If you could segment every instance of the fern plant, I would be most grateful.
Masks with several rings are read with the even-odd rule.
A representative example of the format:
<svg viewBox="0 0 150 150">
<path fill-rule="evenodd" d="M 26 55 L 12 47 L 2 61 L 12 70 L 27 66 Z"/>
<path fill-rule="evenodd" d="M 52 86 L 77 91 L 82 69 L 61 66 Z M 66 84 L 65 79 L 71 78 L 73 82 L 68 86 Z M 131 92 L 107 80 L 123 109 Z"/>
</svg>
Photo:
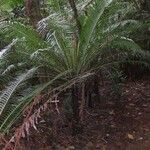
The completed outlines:
<svg viewBox="0 0 150 150">
<path fill-rule="evenodd" d="M 33 103 L 35 97 L 41 93 L 50 89 L 55 89 L 58 93 L 69 88 L 72 92 L 73 110 L 76 117 L 76 122 L 79 122 L 79 101 L 80 97 L 76 97 L 81 89 L 81 83 L 87 84 L 89 76 L 92 76 L 102 69 L 107 69 L 112 66 L 124 62 L 147 64 L 142 61 L 131 61 L 129 56 L 136 55 L 136 56 L 145 57 L 145 54 L 141 49 L 129 36 L 132 31 L 139 26 L 139 22 L 135 20 L 126 20 L 128 4 L 114 0 L 91 0 L 79 1 L 76 5 L 73 0 L 70 0 L 71 7 L 67 5 L 63 7 L 63 12 L 58 10 L 54 13 L 43 19 L 38 23 L 36 30 L 31 27 L 18 22 L 0 22 L 0 32 L 6 35 L 5 39 L 8 43 L 14 39 L 19 39 L 19 42 L 13 43 L 13 45 L 7 47 L 1 52 L 0 63 L 0 71 L 2 78 L 5 73 L 9 78 L 10 84 L 3 83 L 5 90 L 1 91 L 0 102 L 0 108 L 1 112 L 0 121 L 0 129 L 1 133 L 6 133 L 12 125 L 29 105 Z M 39 78 L 46 77 L 46 82 L 38 83 L 37 85 L 33 85 L 26 80 L 29 74 Z M 33 113 L 37 111 L 42 106 L 37 106 Z M 46 70 L 46 73 L 40 71 L 41 70 L 42 69 Z M 34 74 L 35 69 L 36 67 L 36 72 L 41 72 Z M 52 99 L 48 98 L 46 103 Z M 148 57 L 150 53 L 147 53 L 146 57 Z M 10 73 L 13 68 L 13 74 Z M 40 105 L 44 104 L 42 101 Z M 119 12 L 125 12 L 122 14 Z"/>
</svg>

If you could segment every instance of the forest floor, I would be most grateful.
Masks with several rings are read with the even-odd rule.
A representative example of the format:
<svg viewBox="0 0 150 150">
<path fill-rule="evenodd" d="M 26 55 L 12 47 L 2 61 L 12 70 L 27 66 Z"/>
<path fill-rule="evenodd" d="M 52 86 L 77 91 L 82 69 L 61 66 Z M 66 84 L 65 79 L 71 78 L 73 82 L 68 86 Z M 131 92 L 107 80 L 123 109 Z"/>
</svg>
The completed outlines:
<svg viewBox="0 0 150 150">
<path fill-rule="evenodd" d="M 64 121 L 61 115 L 59 115 L 54 111 L 50 118 L 47 118 L 41 122 L 38 126 L 38 131 L 33 130 L 29 138 L 23 141 L 23 150 L 85 150 L 150 150 L 150 78 L 146 77 L 142 79 L 137 81 L 127 81 L 122 84 L 122 94 L 121 98 L 122 102 L 121 111 L 116 113 L 113 95 L 110 91 L 110 89 L 107 83 L 101 88 L 101 96 L 104 103 L 97 103 L 92 109 L 88 109 L 84 114 L 84 118 L 83 123 L 84 127 L 82 133 L 72 137 L 69 126 L 65 125 Z M 52 124 L 53 130 L 51 127 Z"/>
</svg>

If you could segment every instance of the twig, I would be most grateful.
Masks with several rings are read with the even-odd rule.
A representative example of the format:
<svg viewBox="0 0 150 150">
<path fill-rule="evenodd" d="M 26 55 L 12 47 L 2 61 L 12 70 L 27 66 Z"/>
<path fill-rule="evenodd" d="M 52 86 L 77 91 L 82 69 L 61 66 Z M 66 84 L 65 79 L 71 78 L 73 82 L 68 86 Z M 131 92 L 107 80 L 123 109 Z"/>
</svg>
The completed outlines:
<svg viewBox="0 0 150 150">
<path fill-rule="evenodd" d="M 100 138 L 106 143 L 108 143 L 104 138 Z"/>
</svg>

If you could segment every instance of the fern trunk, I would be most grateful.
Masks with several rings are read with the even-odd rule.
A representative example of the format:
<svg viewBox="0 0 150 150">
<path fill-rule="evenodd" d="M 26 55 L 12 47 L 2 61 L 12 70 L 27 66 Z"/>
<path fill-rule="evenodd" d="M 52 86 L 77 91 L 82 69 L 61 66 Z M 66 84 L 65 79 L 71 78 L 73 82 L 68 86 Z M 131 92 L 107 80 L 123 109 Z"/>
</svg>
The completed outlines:
<svg viewBox="0 0 150 150">
<path fill-rule="evenodd" d="M 75 84 L 72 90 L 72 108 L 73 112 L 72 125 L 72 134 L 75 135 L 81 132 L 80 115 L 79 113 L 80 111 L 80 106 L 79 102 L 80 96 L 80 89 L 78 85 L 76 84 Z"/>
</svg>

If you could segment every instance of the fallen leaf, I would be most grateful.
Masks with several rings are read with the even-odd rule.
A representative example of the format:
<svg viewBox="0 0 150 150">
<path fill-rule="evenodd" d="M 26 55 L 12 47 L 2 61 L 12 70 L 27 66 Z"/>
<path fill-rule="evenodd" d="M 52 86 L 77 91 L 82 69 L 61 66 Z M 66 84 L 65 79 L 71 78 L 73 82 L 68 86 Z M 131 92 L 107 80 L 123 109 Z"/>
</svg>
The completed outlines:
<svg viewBox="0 0 150 150">
<path fill-rule="evenodd" d="M 115 114 L 114 110 L 110 111 L 109 112 L 110 115 L 114 115 Z"/>
<path fill-rule="evenodd" d="M 128 133 L 127 135 L 129 139 L 133 140 L 134 138 L 134 136 L 133 135 Z"/>
<path fill-rule="evenodd" d="M 132 103 L 128 104 L 131 106 L 135 106 L 136 105 Z"/>
</svg>

